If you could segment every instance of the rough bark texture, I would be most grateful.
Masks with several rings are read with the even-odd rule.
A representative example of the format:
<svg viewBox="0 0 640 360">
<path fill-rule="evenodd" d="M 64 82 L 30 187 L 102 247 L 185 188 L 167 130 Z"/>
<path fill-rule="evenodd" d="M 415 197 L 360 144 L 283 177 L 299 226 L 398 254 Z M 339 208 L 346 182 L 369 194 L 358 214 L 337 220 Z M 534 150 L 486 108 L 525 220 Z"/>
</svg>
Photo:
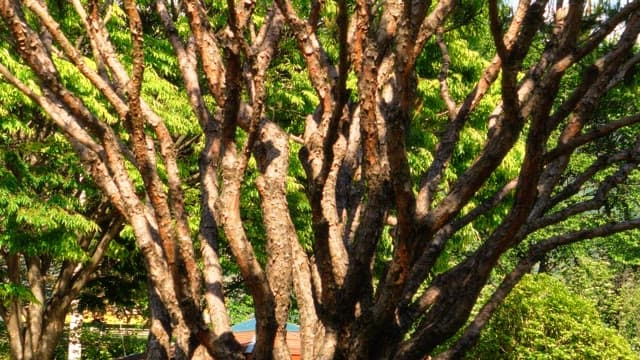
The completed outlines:
<svg viewBox="0 0 640 360">
<path fill-rule="evenodd" d="M 291 0 L 226 2 L 225 25 L 209 21 L 210 11 L 201 0 L 186 0 L 180 5 L 157 0 L 154 7 L 175 53 L 186 96 L 202 131 L 202 148 L 199 160 L 200 224 L 197 238 L 203 265 L 201 274 L 192 244 L 174 136 L 141 94 L 145 64 L 142 20 L 135 0 L 124 1 L 131 32 L 131 66 L 122 64 L 97 5 L 87 8 L 78 0 L 71 2 L 86 31 L 91 50 L 76 49 L 44 7 L 36 1 L 0 0 L 0 14 L 20 59 L 35 73 L 36 92 L 0 64 L 2 76 L 44 109 L 70 142 L 106 197 L 132 227 L 150 275 L 152 329 L 147 356 L 154 359 L 168 357 L 170 336 L 176 340 L 175 358 L 242 358 L 238 344 L 231 336 L 219 256 L 220 230 L 254 301 L 257 321 L 255 359 L 287 359 L 290 355 L 283 339 L 293 296 L 300 312 L 303 359 L 424 359 L 471 321 L 440 359 L 458 358 L 477 341 L 482 328 L 519 279 L 549 252 L 562 245 L 640 227 L 638 218 L 612 217 L 609 223 L 554 235 L 534 243 L 532 235 L 571 219 L 601 210 L 615 191 L 627 185 L 640 160 L 637 127 L 640 117 L 633 109 L 606 121 L 594 117 L 609 94 L 631 76 L 640 59 L 635 47 L 640 29 L 640 1 L 630 1 L 592 31 L 584 32 L 584 1 L 573 1 L 551 13 L 546 1 L 521 1 L 506 25 L 496 1 L 489 1 L 485 10 L 495 52 L 469 94 L 455 95 L 449 85 L 449 71 L 456 59 L 449 54 L 447 30 L 455 23 L 458 1 L 338 1 L 330 30 L 322 20 L 324 1 L 312 1 L 307 19 Z M 274 64 L 285 39 L 295 43 L 318 102 L 300 134 L 288 134 L 269 108 L 269 71 L 278 72 Z M 29 305 L 30 338 L 25 338 L 17 301 L 0 308 L 11 334 L 11 356 L 17 359 L 48 358 L 53 350 L 46 334 L 60 334 L 62 317 L 73 296 L 63 295 L 51 311 Z M 432 41 L 440 53 L 442 64 L 434 79 L 442 102 L 443 126 L 422 130 L 419 110 L 417 61 Z M 53 60 L 63 55 L 104 97 L 128 132 L 125 142 L 110 125 L 99 119 L 64 83 Z M 300 143 L 313 235 L 310 250 L 301 245 L 287 198 L 292 140 Z M 258 189 L 266 242 L 266 258 L 259 259 L 244 224 L 240 196 L 253 156 L 258 174 L 254 185 Z M 491 216 L 500 218 L 487 228 L 474 248 L 444 270 L 435 268 L 447 246 L 469 227 Z M 516 248 L 524 255 L 476 314 L 471 314 L 479 296 L 506 251 Z M 478 127 L 478 116 L 485 116 L 486 135 L 465 165 L 452 170 L 465 128 Z M 575 172 L 570 166 L 572 159 L 589 145 L 615 133 L 626 140 Z M 408 140 L 411 131 L 431 131 L 439 141 L 418 158 Z M 507 180 L 494 177 L 502 162 L 519 150 L 518 174 Z M 40 297 L 38 259 L 26 259 L 33 296 Z M 50 51 L 32 25 L 37 22 L 49 33 L 56 51 Z M 174 24 L 183 13 L 189 26 L 189 34 L 179 33 Z M 499 86 L 501 97 L 497 104 L 486 98 L 492 86 Z M 567 73 L 574 70 L 577 86 L 563 90 Z M 144 191 L 136 192 L 133 173 L 143 178 Z M 84 56 L 102 64 L 102 71 L 93 70 Z M 479 114 L 486 103 L 494 107 L 489 116 Z M 391 246 L 390 256 L 379 258 L 382 246 Z M 204 325 L 203 302 L 213 324 Z M 6 255 L 6 263 L 18 267 L 16 256 Z M 28 23 L 23 13 L 28 8 L 34 19 Z M 332 52 L 323 41 L 333 35 Z"/>
</svg>

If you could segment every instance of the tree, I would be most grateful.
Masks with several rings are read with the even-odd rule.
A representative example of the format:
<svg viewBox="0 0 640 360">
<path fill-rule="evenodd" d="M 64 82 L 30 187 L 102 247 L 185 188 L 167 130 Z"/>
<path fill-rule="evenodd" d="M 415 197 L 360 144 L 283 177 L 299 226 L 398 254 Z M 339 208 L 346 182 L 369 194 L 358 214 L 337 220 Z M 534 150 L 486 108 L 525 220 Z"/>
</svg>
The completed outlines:
<svg viewBox="0 0 640 360">
<path fill-rule="evenodd" d="M 2 0 L 0 10 L 10 46 L 32 73 L 31 79 L 21 79 L 4 63 L 0 75 L 41 107 L 67 138 L 96 183 L 133 229 L 151 281 L 152 325 L 147 357 L 156 359 L 168 357 L 170 337 L 176 338 L 176 358 L 240 358 L 239 347 L 231 335 L 224 299 L 219 246 L 226 243 L 253 298 L 257 320 L 256 359 L 288 358 L 284 337 L 292 292 L 300 313 L 303 358 L 420 359 L 464 330 L 438 358 L 457 358 L 477 341 L 480 330 L 517 282 L 553 248 L 640 227 L 640 219 L 635 215 L 601 211 L 616 190 L 632 188 L 638 161 L 638 108 L 632 104 L 604 117 L 595 115 L 626 78 L 635 78 L 639 56 L 635 46 L 640 25 L 640 1 L 632 1 L 610 13 L 589 17 L 583 1 L 559 2 L 547 13 L 547 1 L 522 1 L 509 18 L 494 0 L 487 8 L 494 55 L 481 72 L 471 74 L 477 84 L 464 95 L 451 90 L 448 68 L 458 59 L 448 55 L 447 30 L 469 26 L 468 8 L 479 8 L 473 1 L 403 1 L 269 2 L 153 2 L 160 27 L 154 25 L 144 5 L 127 0 L 122 4 L 72 1 L 73 9 L 62 19 L 39 1 Z M 159 116 L 152 97 L 144 95 L 145 83 L 155 74 L 144 45 L 159 37 L 161 28 L 173 49 L 184 92 L 202 129 L 199 180 L 201 198 L 197 257 L 185 208 L 183 180 L 170 118 Z M 317 103 L 305 116 L 303 130 L 288 134 L 279 113 L 270 111 L 274 76 L 294 88 L 300 85 L 288 81 L 297 68 L 278 69 L 278 54 L 287 54 L 298 68 L 305 68 Z M 313 233 L 309 248 L 303 246 L 287 201 L 291 149 L 299 146 Z M 259 262 L 242 220 L 240 198 L 251 160 L 256 166 L 255 184 L 265 233 L 266 263 Z M 449 245 L 471 225 L 486 224 L 478 245 L 449 267 L 434 267 Z M 73 90 L 69 79 L 58 70 L 62 66 L 73 66 L 92 85 L 112 115 L 107 121 L 93 109 L 86 95 Z M 501 259 L 512 248 L 521 257 L 469 323 L 472 309 Z M 415 69 L 427 44 L 436 44 L 442 59 L 435 78 L 425 79 Z M 417 105 L 425 88 L 441 97 L 434 118 L 421 118 Z M 588 145 L 613 134 L 621 141 L 594 155 Z M 415 132 L 431 133 L 432 143 L 413 148 L 406 140 Z M 515 158 L 517 171 L 509 178 L 498 176 L 502 161 Z M 374 267 L 382 239 L 392 239 L 390 255 Z M 130 47 L 113 46 L 126 20 L 129 28 Z M 459 147 L 469 129 L 480 138 L 475 147 Z M 596 214 L 597 220 L 577 227 L 569 220 Z M 213 322 L 208 328 L 202 318 L 201 295 Z M 471 152 L 474 161 L 456 162 L 462 150 Z M 286 43 L 295 42 L 299 50 L 292 53 Z M 499 103 L 492 102 L 490 91 L 498 93 Z M 440 87 L 420 86 L 436 80 Z"/>
<path fill-rule="evenodd" d="M 7 328 L 12 359 L 51 359 L 64 329 L 64 322 L 70 306 L 93 276 L 111 241 L 123 227 L 123 220 L 104 199 L 87 176 L 64 140 L 45 119 L 41 113 L 6 84 L 0 86 L 3 115 L 0 136 L 0 315 Z"/>
</svg>

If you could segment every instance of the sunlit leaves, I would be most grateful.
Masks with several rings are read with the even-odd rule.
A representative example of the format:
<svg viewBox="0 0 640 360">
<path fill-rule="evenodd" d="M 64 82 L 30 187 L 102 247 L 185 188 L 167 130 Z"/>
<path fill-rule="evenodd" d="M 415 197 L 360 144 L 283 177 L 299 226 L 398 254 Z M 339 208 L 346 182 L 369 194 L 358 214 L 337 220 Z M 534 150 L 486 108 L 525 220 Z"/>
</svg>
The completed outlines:
<svg viewBox="0 0 640 360">
<path fill-rule="evenodd" d="M 80 194 L 85 186 L 72 178 L 64 171 L 75 171 L 79 169 L 56 163 L 66 154 L 56 154 L 57 147 L 64 148 L 64 143 L 50 144 L 50 147 L 35 147 L 35 151 L 29 152 L 29 148 L 5 140 L 0 145 L 0 218 L 0 247 L 12 253 L 24 253 L 32 255 L 45 254 L 79 260 L 85 255 L 78 245 L 78 236 L 89 234 L 98 230 L 97 224 L 81 214 L 83 206 L 73 194 Z M 50 162 L 37 162 L 41 157 L 48 158 Z M 28 163 L 24 158 L 31 159 Z"/>
<path fill-rule="evenodd" d="M 61 135 L 55 133 L 40 109 L 34 106 L 27 98 L 5 82 L 0 81 L 0 173 L 0 248 L 13 253 L 24 253 L 30 255 L 46 254 L 63 258 L 81 260 L 85 253 L 78 247 L 78 237 L 98 231 L 98 225 L 83 215 L 83 206 L 77 196 L 83 192 L 86 200 L 94 195 L 87 180 L 83 180 L 83 172 L 69 145 Z M 34 85 L 31 72 L 14 59 L 3 46 L 0 50 L 0 61 L 15 73 L 17 77 L 28 85 Z M 88 84 L 77 78 L 70 81 L 85 89 L 89 88 Z M 61 60 L 58 64 L 63 71 L 68 71 L 68 64 Z"/>
<path fill-rule="evenodd" d="M 312 218 L 311 211 L 311 207 L 305 194 L 304 170 L 300 161 L 297 155 L 301 146 L 296 143 L 290 143 L 291 150 L 289 173 L 287 180 L 287 200 L 299 241 L 306 250 L 310 250 L 312 245 L 313 237 L 311 220 Z"/>
<path fill-rule="evenodd" d="M 468 358 L 537 359 L 607 359 L 611 358 L 622 359 L 638 359 L 637 355 L 633 353 L 628 343 L 612 330 L 603 325 L 593 304 L 586 300 L 571 293 L 558 279 L 545 275 L 528 276 L 514 289 L 489 325 L 479 344 Z"/>
<path fill-rule="evenodd" d="M 0 283 L 0 302 L 7 303 L 15 299 L 24 300 L 22 301 L 38 302 L 28 288 L 24 286 L 11 283 Z"/>
<path fill-rule="evenodd" d="M 283 56 L 276 59 L 274 64 L 267 73 L 268 79 L 268 93 L 266 109 L 266 115 L 270 117 L 284 128 L 284 130 L 297 134 L 301 134 L 304 129 L 304 120 L 307 114 L 312 113 L 314 108 L 318 102 L 318 98 L 311 86 L 306 70 L 301 65 L 302 59 L 298 59 L 299 62 L 294 61 L 288 56 Z M 285 42 L 282 46 L 282 51 L 296 55 L 295 47 L 296 45 L 290 42 Z"/>
</svg>

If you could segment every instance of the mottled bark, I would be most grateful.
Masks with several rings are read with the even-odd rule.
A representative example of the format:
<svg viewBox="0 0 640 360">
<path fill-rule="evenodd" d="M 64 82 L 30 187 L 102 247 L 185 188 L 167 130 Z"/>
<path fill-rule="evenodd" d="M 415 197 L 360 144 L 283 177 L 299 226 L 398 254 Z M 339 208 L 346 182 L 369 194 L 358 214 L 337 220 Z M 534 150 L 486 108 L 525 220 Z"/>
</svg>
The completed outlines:
<svg viewBox="0 0 640 360">
<path fill-rule="evenodd" d="M 162 360 L 169 359 L 171 355 L 169 351 L 170 347 L 170 341 L 172 332 L 171 329 L 170 317 L 164 305 L 157 292 L 150 281 L 148 281 L 149 306 L 150 318 L 150 323 L 146 349 L 146 358 L 149 360 L 155 359 Z"/>
<path fill-rule="evenodd" d="M 286 359 L 291 358 L 286 344 L 286 324 L 289 316 L 290 298 L 292 283 L 292 244 L 298 241 L 292 221 L 289 214 L 286 197 L 286 177 L 289 159 L 288 136 L 274 124 L 266 122 L 259 126 L 259 133 L 254 152 L 258 162 L 261 175 L 255 182 L 260 193 L 261 203 L 266 231 L 268 258 L 266 269 L 268 281 L 274 296 L 275 306 L 275 318 L 278 326 L 274 346 L 273 359 Z"/>
<path fill-rule="evenodd" d="M 589 144 L 637 125 L 640 118 L 632 110 L 613 119 L 593 119 L 602 99 L 629 75 L 640 60 L 634 47 L 640 28 L 640 1 L 631 1 L 589 33 L 583 32 L 585 2 L 573 1 L 548 18 L 546 1 L 520 1 L 509 24 L 504 23 L 496 1 L 489 1 L 486 10 L 495 53 L 470 92 L 462 97 L 451 90 L 448 75 L 457 59 L 450 57 L 446 27 L 458 1 L 433 1 L 336 2 L 335 30 L 328 31 L 322 20 L 324 2 L 311 1 L 308 20 L 291 0 L 278 0 L 266 5 L 253 1 L 227 1 L 226 24 L 214 29 L 203 1 L 186 0 L 182 5 L 191 32 L 184 38 L 173 25 L 176 17 L 162 0 L 154 4 L 174 50 L 188 99 L 204 135 L 199 167 L 201 199 L 199 239 L 204 274 L 197 269 L 183 196 L 173 135 L 140 95 L 144 64 L 141 26 L 134 1 L 125 2 L 132 32 L 132 68 L 121 65 L 97 6 L 86 11 L 79 0 L 72 1 L 88 32 L 93 56 L 101 70 L 93 71 L 38 1 L 24 2 L 72 64 L 102 93 L 131 133 L 131 141 L 124 142 L 61 83 L 52 55 L 21 15 L 21 3 L 3 0 L 0 12 L 24 62 L 36 73 L 40 92 L 32 90 L 0 65 L 0 73 L 47 112 L 70 141 L 106 196 L 131 224 L 149 271 L 155 311 L 148 357 L 166 358 L 169 336 L 175 337 L 177 358 L 208 357 L 241 358 L 237 342 L 232 338 L 223 295 L 223 274 L 218 257 L 218 236 L 221 229 L 256 306 L 257 332 L 255 359 L 284 359 L 289 356 L 284 340 L 291 295 L 300 308 L 303 359 L 422 359 L 451 338 L 474 316 L 460 337 L 440 358 L 458 358 L 477 341 L 480 331 L 505 297 L 535 262 L 560 245 L 640 227 L 637 219 L 622 219 L 588 229 L 561 234 L 531 244 L 525 242 L 532 233 L 602 208 L 615 189 L 626 185 L 640 158 L 638 144 L 602 154 L 579 171 L 569 172 L 571 158 Z M 303 134 L 287 134 L 266 109 L 269 99 L 267 78 L 283 36 L 296 42 L 319 104 L 306 118 Z M 448 120 L 441 129 L 430 129 L 439 143 L 429 149 L 431 162 L 418 165 L 406 140 L 415 128 L 418 78 L 416 63 L 427 43 L 434 41 L 443 59 L 437 77 L 443 114 Z M 304 168 L 314 236 L 309 254 L 299 243 L 287 199 L 291 139 L 301 143 L 300 159 Z M 252 155 L 259 173 L 256 182 L 266 234 L 266 267 L 258 259 L 243 224 L 240 195 Z M 487 133 L 468 166 L 451 170 L 465 128 L 477 126 L 479 110 L 494 82 L 501 81 L 501 98 L 486 120 Z M 500 218 L 484 230 L 482 241 L 456 264 L 432 273 L 450 241 L 488 216 Z M 476 315 L 471 312 L 504 252 L 521 246 L 524 256 Z M 494 180 L 499 164 L 523 143 L 518 173 L 510 179 Z M 567 96 L 559 96 L 566 74 L 578 67 L 585 69 Z M 145 181 L 144 194 L 136 194 L 124 161 L 130 162 Z M 392 237 L 391 255 L 384 259 L 376 257 L 382 238 Z M 200 297 L 204 298 L 213 324 L 209 329 L 202 323 Z M 2 310 L 9 326 L 20 325 L 10 306 Z M 325 51 L 326 36 L 335 36 L 335 51 Z M 534 40 L 545 43 L 540 55 L 530 50 Z M 159 176 L 157 161 L 166 166 L 166 179 Z M 12 352 L 23 354 L 21 342 L 12 343 Z M 204 94 L 211 94 L 216 107 L 209 107 Z M 43 316 L 43 322 L 56 319 L 58 312 Z M 608 37 L 617 26 L 622 26 L 618 37 Z"/>
</svg>

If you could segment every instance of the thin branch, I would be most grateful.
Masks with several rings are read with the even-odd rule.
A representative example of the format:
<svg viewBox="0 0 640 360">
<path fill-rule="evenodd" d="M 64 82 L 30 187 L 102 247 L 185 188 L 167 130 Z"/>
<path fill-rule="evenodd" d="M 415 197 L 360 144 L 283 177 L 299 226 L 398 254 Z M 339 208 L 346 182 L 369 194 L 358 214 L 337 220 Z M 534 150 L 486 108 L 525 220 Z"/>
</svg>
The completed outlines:
<svg viewBox="0 0 640 360">
<path fill-rule="evenodd" d="M 501 68 L 502 63 L 499 56 L 495 56 L 490 63 L 484 70 L 481 77 L 475 87 L 467 96 L 457 111 L 455 119 L 449 123 L 444 133 L 441 137 L 433 160 L 429 168 L 422 178 L 417 203 L 417 213 L 419 217 L 423 217 L 429 212 L 432 205 L 434 195 L 443 173 L 448 165 L 458 140 L 460 132 L 466 123 L 471 112 L 473 112 L 497 78 Z M 512 47 L 519 31 L 528 8 L 527 1 L 521 1 L 513 20 L 504 38 L 504 41 L 510 49 Z"/>
<path fill-rule="evenodd" d="M 413 267 L 404 288 L 399 308 L 404 308 L 410 303 L 416 292 L 435 264 L 440 254 L 451 236 L 467 225 L 494 208 L 508 197 L 515 190 L 517 183 L 517 178 L 507 183 L 492 196 L 463 216 L 440 229 L 435 235 L 432 241 L 422 250 Z"/>
<path fill-rule="evenodd" d="M 141 120 L 142 116 L 140 106 L 140 98 L 144 67 L 144 55 L 143 38 L 142 21 L 139 14 L 135 0 L 124 0 L 124 7 L 128 17 L 130 31 L 132 44 L 131 56 L 133 65 L 131 79 L 128 88 L 130 111 L 130 116 L 138 116 Z"/>
<path fill-rule="evenodd" d="M 462 335 L 449 349 L 433 358 L 435 360 L 445 360 L 462 358 L 469 349 L 476 344 L 479 338 L 481 330 L 487 323 L 496 310 L 503 302 L 510 292 L 525 275 L 530 272 L 536 261 L 530 258 L 523 258 L 517 265 L 514 270 L 505 276 L 502 282 L 489 299 L 475 316 L 473 321 L 467 326 Z"/>
<path fill-rule="evenodd" d="M 60 108 L 52 100 L 37 93 L 17 78 L 2 64 L 0 64 L 0 73 L 10 83 L 50 114 L 58 114 L 61 116 L 51 116 L 53 121 L 66 133 L 73 137 L 80 144 L 97 155 L 103 151 L 102 147 L 94 141 L 88 133 L 76 121 L 74 117 L 67 112 Z"/>
<path fill-rule="evenodd" d="M 62 48 L 65 54 L 75 66 L 96 88 L 102 94 L 108 99 L 110 104 L 114 106 L 120 118 L 124 118 L 128 110 L 126 104 L 118 95 L 106 80 L 88 66 L 82 56 L 60 29 L 60 25 L 52 18 L 48 11 L 44 8 L 42 4 L 34 0 L 26 0 L 25 5 L 37 15 L 41 23 L 46 27 L 49 32 Z"/>
<path fill-rule="evenodd" d="M 133 66 L 132 77 L 128 83 L 128 94 L 129 110 L 126 120 L 132 136 L 132 142 L 136 158 L 140 166 L 139 170 L 146 186 L 148 195 L 158 222 L 158 231 L 163 244 L 164 254 L 171 272 L 173 276 L 177 276 L 176 270 L 175 239 L 170 211 L 154 159 L 155 155 L 155 147 L 144 131 L 144 119 L 141 106 L 140 93 L 144 68 L 143 37 L 141 20 L 134 0 L 125 0 L 125 7 L 129 20 L 129 24 L 133 46 L 132 50 Z"/>
<path fill-rule="evenodd" d="M 447 48 L 446 44 L 443 37 L 443 28 L 439 28 L 436 35 L 436 42 L 440 49 L 442 56 L 442 63 L 440 72 L 439 76 L 440 90 L 441 97 L 444 101 L 446 105 L 449 119 L 452 120 L 455 118 L 457 113 L 456 104 L 450 94 L 447 82 L 447 75 L 448 71 L 451 61 Z"/>
<path fill-rule="evenodd" d="M 547 121 L 547 129 L 553 129 L 567 116 L 571 115 L 559 137 L 557 149 L 563 149 L 554 154 L 555 158 L 550 161 L 549 153 L 545 154 L 545 162 L 548 161 L 539 188 L 540 196 L 532 217 L 539 217 L 544 209 L 549 208 L 549 197 L 554 188 L 561 179 L 561 175 L 569 164 L 569 157 L 573 150 L 584 141 L 590 141 L 601 136 L 593 132 L 583 137 L 580 136 L 581 131 L 593 117 L 596 108 L 602 97 L 613 85 L 611 79 L 624 70 L 626 55 L 632 46 L 640 28 L 639 18 L 632 16 L 628 21 L 626 29 L 618 42 L 610 52 L 595 61 L 585 74 L 582 83 L 574 92 Z M 554 64 L 552 68 L 559 68 L 562 72 L 568 64 L 562 64 L 565 60 L 561 59 Z M 617 124 L 601 126 L 605 134 L 616 129 Z M 548 94 L 539 94 L 539 97 L 544 98 Z M 575 141 L 576 137 L 582 140 Z M 568 143 L 572 144 L 564 147 Z"/>
<path fill-rule="evenodd" d="M 593 32 L 575 51 L 571 56 L 574 62 L 578 61 L 598 47 L 607 36 L 616 29 L 618 25 L 628 20 L 629 16 L 637 12 L 640 8 L 640 1 L 635 0 L 627 3 L 624 7 L 614 14 L 603 23 L 600 25 L 599 29 Z"/>
<path fill-rule="evenodd" d="M 571 217 L 589 211 L 596 210 L 603 206 L 606 202 L 608 193 L 616 186 L 624 182 L 627 178 L 632 170 L 636 169 L 640 160 L 637 153 L 635 159 L 631 159 L 631 162 L 623 164 L 615 173 L 609 176 L 601 183 L 592 199 L 572 205 L 548 215 L 540 218 L 530 223 L 527 227 L 529 231 L 533 231 L 558 223 Z M 552 204 L 556 204 L 557 199 L 553 199 Z M 561 195 L 566 196 L 566 194 Z"/>
<path fill-rule="evenodd" d="M 102 235 L 98 241 L 97 245 L 94 247 L 93 252 L 89 261 L 83 264 L 80 270 L 74 274 L 74 277 L 72 281 L 71 292 L 71 297 L 75 298 L 90 279 L 91 276 L 95 271 L 105 255 L 111 240 L 117 236 L 123 228 L 124 224 L 123 218 L 116 216 L 109 224 L 106 230 Z"/>
<path fill-rule="evenodd" d="M 211 121 L 212 117 L 206 105 L 202 96 L 202 91 L 198 79 L 196 58 L 183 43 L 173 22 L 171 15 L 169 14 L 165 0 L 156 0 L 156 10 L 159 15 L 168 38 L 175 52 L 185 85 L 191 106 L 202 129 L 205 129 Z"/>
<path fill-rule="evenodd" d="M 450 0 L 439 0 L 432 12 L 425 17 L 421 24 L 417 34 L 416 33 L 415 45 L 413 48 L 407 65 L 414 64 L 428 40 L 433 36 L 439 27 L 443 26 L 446 19 L 454 8 L 456 1 Z M 419 12 L 417 15 L 421 15 Z"/>
<path fill-rule="evenodd" d="M 331 99 L 331 91 L 334 82 L 338 75 L 334 66 L 330 64 L 327 55 L 322 47 L 314 29 L 298 17 L 294 7 L 290 0 L 276 0 L 281 12 L 284 14 L 296 37 L 306 62 L 310 79 L 319 96 L 323 102 Z"/>
<path fill-rule="evenodd" d="M 627 78 L 627 75 L 630 70 L 640 62 L 640 52 L 638 52 L 623 65 L 615 76 L 613 76 L 607 87 L 607 91 L 614 87 Z"/>
<path fill-rule="evenodd" d="M 625 231 L 640 228 L 640 218 L 628 221 L 611 223 L 588 229 L 568 233 L 546 239 L 535 244 L 530 247 L 525 257 L 521 259 L 513 270 L 507 274 L 499 286 L 464 331 L 462 335 L 450 349 L 435 357 L 434 360 L 455 359 L 460 358 L 479 340 L 480 332 L 522 277 L 531 271 L 532 267 L 551 251 L 559 247 L 582 241 L 599 237 L 608 236 Z"/>
<path fill-rule="evenodd" d="M 496 48 L 498 54 L 503 61 L 508 58 L 510 52 L 508 50 L 503 40 L 502 28 L 502 24 L 499 18 L 498 5 L 498 0 L 488 0 L 489 13 L 490 27 L 494 44 Z"/>
<path fill-rule="evenodd" d="M 243 34 L 246 30 L 246 26 L 251 25 L 251 19 L 255 9 L 257 1 L 255 0 L 245 0 L 240 2 L 236 2 L 236 7 L 235 12 L 238 18 L 237 24 L 239 32 L 238 35 Z M 245 41 L 243 35 L 242 40 Z"/>
<path fill-rule="evenodd" d="M 251 56 L 250 48 L 243 34 L 245 28 L 255 5 L 255 1 L 251 0 L 238 2 L 231 0 L 227 0 L 228 20 L 228 27 L 218 35 L 218 39 L 220 40 L 222 47 L 226 48 L 232 52 L 237 53 L 242 52 L 246 57 Z M 242 9 L 241 5 L 247 5 L 246 9 Z"/>
<path fill-rule="evenodd" d="M 587 144 L 611 134 L 615 131 L 633 124 L 640 122 L 640 114 L 636 114 L 608 123 L 596 128 L 589 132 L 571 139 L 565 143 L 560 144 L 545 154 L 545 162 L 549 162 L 563 155 L 567 155 L 579 147 L 583 145 Z"/>
<path fill-rule="evenodd" d="M 201 2 L 196 0 L 185 0 L 183 4 L 189 20 L 190 27 L 195 39 L 195 43 L 202 63 L 202 67 L 208 82 L 208 87 L 215 99 L 219 107 L 223 107 L 226 99 L 225 95 L 226 83 L 225 85 L 226 72 L 221 53 L 217 41 L 207 20 L 206 12 L 203 8 Z"/>
<path fill-rule="evenodd" d="M 320 15 L 324 0 L 311 0 L 311 7 L 310 14 L 308 19 L 308 23 L 314 31 L 317 29 L 320 18 Z"/>
<path fill-rule="evenodd" d="M 339 0 L 338 5 L 338 15 L 337 19 L 338 31 L 339 56 L 338 65 L 338 77 L 336 85 L 337 87 L 336 91 L 337 103 L 333 117 L 335 118 L 341 116 L 344 106 L 348 99 L 348 93 L 346 88 L 346 84 L 349 72 L 350 65 L 349 60 L 349 54 L 348 33 L 349 29 L 347 0 Z"/>
</svg>

